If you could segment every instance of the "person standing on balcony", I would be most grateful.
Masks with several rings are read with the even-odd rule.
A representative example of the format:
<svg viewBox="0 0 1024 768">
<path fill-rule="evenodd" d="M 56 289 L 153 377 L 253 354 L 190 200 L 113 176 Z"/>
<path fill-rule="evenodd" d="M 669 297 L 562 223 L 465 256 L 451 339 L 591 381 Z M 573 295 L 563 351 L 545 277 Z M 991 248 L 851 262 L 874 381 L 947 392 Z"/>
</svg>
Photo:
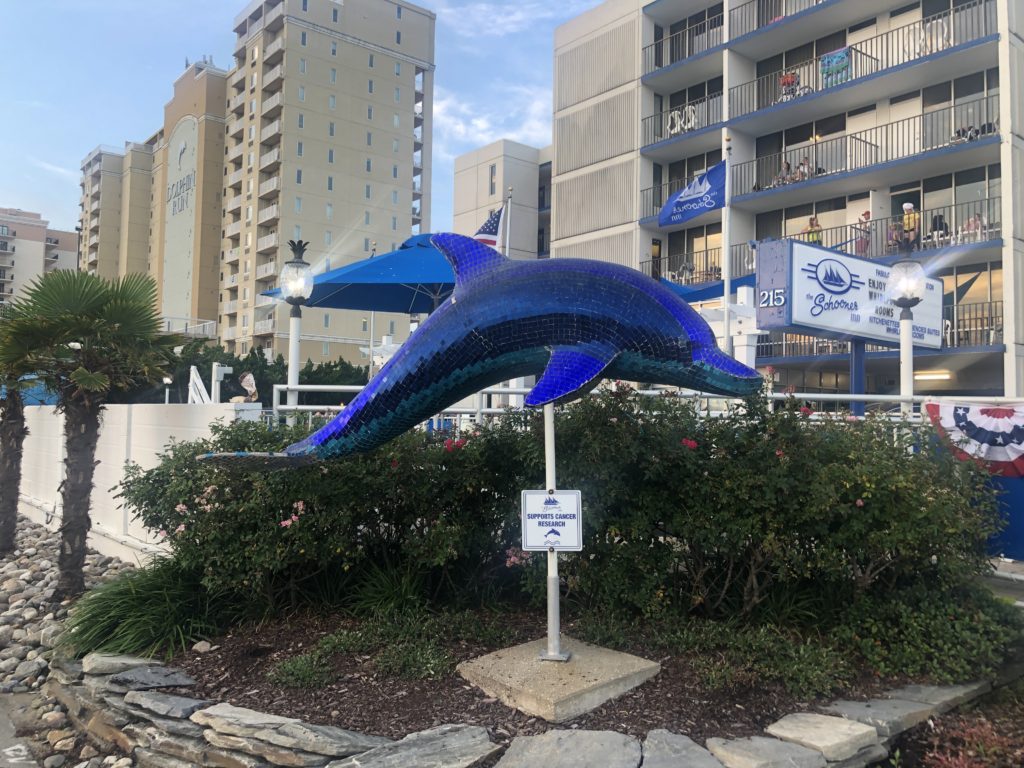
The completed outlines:
<svg viewBox="0 0 1024 768">
<path fill-rule="evenodd" d="M 908 254 L 913 250 L 918 247 L 920 236 L 920 216 L 914 209 L 913 203 L 906 201 L 903 205 L 903 228 L 901 249 L 903 253 Z"/>
<path fill-rule="evenodd" d="M 806 227 L 802 231 L 803 238 L 805 242 L 816 245 L 821 245 L 822 241 L 822 229 L 816 216 L 811 216 Z"/>
</svg>

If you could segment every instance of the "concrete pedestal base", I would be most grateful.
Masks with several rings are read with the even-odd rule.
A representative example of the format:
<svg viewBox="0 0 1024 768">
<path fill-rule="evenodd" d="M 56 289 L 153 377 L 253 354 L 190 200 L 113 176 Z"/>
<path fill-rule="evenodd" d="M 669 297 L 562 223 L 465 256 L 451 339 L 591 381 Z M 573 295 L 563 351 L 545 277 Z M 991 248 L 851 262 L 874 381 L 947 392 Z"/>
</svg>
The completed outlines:
<svg viewBox="0 0 1024 768">
<path fill-rule="evenodd" d="M 563 722 L 585 713 L 645 682 L 660 672 L 660 664 L 628 654 L 597 647 L 562 636 L 561 649 L 571 654 L 569 662 L 543 661 L 537 657 L 546 650 L 546 638 L 505 649 L 458 664 L 458 671 L 469 682 L 511 707 L 552 722 Z"/>
</svg>

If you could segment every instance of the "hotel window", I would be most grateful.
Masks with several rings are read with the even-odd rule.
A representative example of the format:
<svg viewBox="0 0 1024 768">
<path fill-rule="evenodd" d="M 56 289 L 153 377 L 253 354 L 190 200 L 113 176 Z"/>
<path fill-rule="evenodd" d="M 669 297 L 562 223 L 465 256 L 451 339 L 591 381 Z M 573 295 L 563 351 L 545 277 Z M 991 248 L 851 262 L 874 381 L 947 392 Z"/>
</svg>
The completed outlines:
<svg viewBox="0 0 1024 768">
<path fill-rule="evenodd" d="M 327 202 L 325 209 L 325 218 L 328 220 L 332 220 L 333 216 L 333 203 Z"/>
<path fill-rule="evenodd" d="M 371 196 L 371 185 L 366 183 L 365 188 L 365 198 L 370 200 Z"/>
<path fill-rule="evenodd" d="M 369 226 L 371 222 L 371 215 L 369 211 L 367 210 L 368 211 L 364 211 L 364 224 L 365 226 Z"/>
<path fill-rule="evenodd" d="M 397 217 L 393 216 L 392 215 L 391 223 L 391 227 L 393 231 L 397 231 Z"/>
<path fill-rule="evenodd" d="M 372 162 L 370 158 L 367 158 L 365 162 L 365 169 L 367 173 L 371 172 L 372 166 Z"/>
<path fill-rule="evenodd" d="M 373 94 L 374 90 L 374 84 L 372 79 L 368 79 L 368 92 L 369 94 Z"/>
<path fill-rule="evenodd" d="M 308 12 L 308 0 L 301 0 L 301 10 L 304 12 Z"/>
<path fill-rule="evenodd" d="M 302 198 L 297 195 L 294 199 L 295 207 L 295 212 L 300 213 L 302 209 Z"/>
<path fill-rule="evenodd" d="M 374 54 L 370 52 L 368 59 L 368 65 L 371 69 L 372 68 L 374 67 Z"/>
<path fill-rule="evenodd" d="M 302 169 L 296 169 L 296 184 L 301 185 L 302 181 Z"/>
<path fill-rule="evenodd" d="M 332 120 L 332 122 L 329 122 L 329 136 L 334 138 L 335 134 L 335 124 Z"/>
<path fill-rule="evenodd" d="M 257 84 L 257 80 L 258 76 L 257 72 L 253 72 L 251 76 L 251 79 L 250 88 L 255 88 Z"/>
<path fill-rule="evenodd" d="M 302 113 L 298 113 L 297 121 L 297 125 L 300 129 L 304 128 L 304 114 Z"/>
<path fill-rule="evenodd" d="M 256 126 L 254 125 L 250 125 L 249 128 L 249 140 L 254 140 L 255 136 Z"/>
<path fill-rule="evenodd" d="M 323 327 L 326 329 L 330 327 L 330 313 L 325 312 L 323 316 Z"/>
<path fill-rule="evenodd" d="M 400 117 L 396 112 L 393 116 L 393 127 L 397 129 L 400 128 Z"/>
<path fill-rule="evenodd" d="M 337 68 L 330 68 L 330 83 L 336 83 L 337 77 Z"/>
<path fill-rule="evenodd" d="M 298 88 L 298 102 L 305 102 L 305 88 L 302 84 Z"/>
<path fill-rule="evenodd" d="M 372 146 L 372 132 L 367 132 L 366 140 L 367 146 Z"/>
<path fill-rule="evenodd" d="M 398 202 L 398 191 L 396 190 L 392 190 L 392 200 L 393 204 L 397 204 Z"/>
<path fill-rule="evenodd" d="M 322 357 L 329 357 L 329 342 L 322 342 Z"/>
<path fill-rule="evenodd" d="M 334 149 L 328 149 L 327 158 L 329 164 L 333 164 L 334 162 Z"/>
<path fill-rule="evenodd" d="M 304 148 L 302 141 L 298 141 L 296 147 L 296 157 L 302 157 Z"/>
<path fill-rule="evenodd" d="M 489 168 L 489 195 L 496 195 L 496 164 L 491 164 Z"/>
<path fill-rule="evenodd" d="M 396 61 L 395 66 L 395 74 L 396 76 L 400 76 L 401 72 L 401 63 Z"/>
<path fill-rule="evenodd" d="M 396 153 L 399 151 L 399 140 L 397 139 L 393 139 L 393 152 Z"/>
<path fill-rule="evenodd" d="M 396 44 L 401 44 L 401 31 L 396 31 Z"/>
<path fill-rule="evenodd" d="M 390 319 L 389 324 L 389 329 L 388 334 L 392 336 L 395 334 L 395 321 Z"/>
<path fill-rule="evenodd" d="M 333 41 L 332 40 L 330 50 L 331 56 L 336 56 L 337 54 L 337 42 Z"/>
<path fill-rule="evenodd" d="M 333 176 L 329 175 L 328 174 L 327 181 L 327 190 L 329 191 L 333 191 Z"/>
<path fill-rule="evenodd" d="M 361 329 L 364 333 L 368 331 L 368 322 L 366 318 L 363 318 L 361 322 Z"/>
<path fill-rule="evenodd" d="M 339 12 L 337 8 L 333 9 L 332 10 L 332 22 L 334 23 L 338 23 L 339 19 Z"/>
<path fill-rule="evenodd" d="M 299 58 L 299 74 L 307 74 L 307 60 L 304 58 Z"/>
<path fill-rule="evenodd" d="M 252 206 L 246 206 L 245 218 L 246 224 L 251 223 L 252 217 Z"/>
<path fill-rule="evenodd" d="M 394 95 L 396 103 L 401 101 L 401 97 L 400 88 L 396 87 L 394 91 Z"/>
<path fill-rule="evenodd" d="M 398 171 L 399 169 L 397 164 L 396 164 L 394 165 L 393 166 L 393 170 L 392 174 L 394 179 L 398 179 Z"/>
<path fill-rule="evenodd" d="M 300 31 L 300 45 L 304 47 L 307 45 L 307 33 L 304 31 Z"/>
<path fill-rule="evenodd" d="M 329 109 L 334 110 L 336 107 L 336 95 L 332 94 L 328 96 L 328 105 Z"/>
<path fill-rule="evenodd" d="M 367 120 L 372 120 L 373 118 L 373 109 L 372 105 L 368 105 L 367 110 Z"/>
<path fill-rule="evenodd" d="M 297 241 L 301 240 L 301 225 L 295 225 L 293 232 L 293 238 Z"/>
<path fill-rule="evenodd" d="M 369 252 L 370 248 L 370 242 L 369 238 L 364 238 L 364 252 Z"/>
<path fill-rule="evenodd" d="M 400 5 L 396 5 L 396 15 L 397 19 L 401 19 L 402 17 L 402 6 Z"/>
</svg>

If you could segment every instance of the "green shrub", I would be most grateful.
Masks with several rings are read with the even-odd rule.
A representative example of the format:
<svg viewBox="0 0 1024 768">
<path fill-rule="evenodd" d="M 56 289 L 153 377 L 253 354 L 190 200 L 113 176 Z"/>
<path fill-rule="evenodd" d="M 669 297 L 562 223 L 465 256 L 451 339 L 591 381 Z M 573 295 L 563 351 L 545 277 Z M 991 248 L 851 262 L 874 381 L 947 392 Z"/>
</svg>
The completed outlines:
<svg viewBox="0 0 1024 768">
<path fill-rule="evenodd" d="M 374 667 L 385 675 L 415 679 L 439 677 L 450 673 L 454 666 L 454 661 L 448 651 L 434 639 L 418 638 L 413 640 L 386 645 L 374 656 Z"/>
<path fill-rule="evenodd" d="M 953 588 L 941 588 L 919 583 L 911 587 L 887 595 L 863 596 L 850 610 L 844 625 L 837 633 L 863 656 L 869 665 L 883 675 L 925 675 L 940 683 L 957 682 L 989 674 L 1003 661 L 1012 645 L 1019 642 L 1024 624 L 1017 609 L 1000 601 L 982 587 L 970 585 Z"/>
<path fill-rule="evenodd" d="M 318 654 L 313 653 L 300 655 L 285 660 L 276 665 L 267 676 L 270 681 L 286 687 L 315 689 L 323 686 L 332 679 L 331 670 L 323 657 Z"/>
<path fill-rule="evenodd" d="M 168 658 L 178 651 L 185 650 L 197 641 L 214 635 L 226 625 L 231 615 L 226 601 L 210 594 L 202 584 L 199 573 L 171 559 L 158 559 L 147 565 L 90 590 L 73 607 L 58 646 L 59 652 L 76 657 L 95 651 L 150 656 L 163 653 Z"/>
</svg>

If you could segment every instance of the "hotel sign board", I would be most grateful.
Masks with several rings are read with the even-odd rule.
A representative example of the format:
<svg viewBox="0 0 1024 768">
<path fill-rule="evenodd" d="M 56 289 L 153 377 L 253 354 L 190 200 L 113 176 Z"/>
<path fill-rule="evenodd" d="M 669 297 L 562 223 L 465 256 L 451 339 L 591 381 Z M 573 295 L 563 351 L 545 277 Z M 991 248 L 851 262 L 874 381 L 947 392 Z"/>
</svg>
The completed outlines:
<svg viewBox="0 0 1024 768">
<path fill-rule="evenodd" d="M 893 303 L 888 266 L 878 262 L 855 257 L 806 243 L 787 240 L 777 240 L 758 243 L 756 279 L 757 325 L 762 331 L 779 330 L 837 339 L 862 339 L 878 343 L 898 345 L 900 309 Z M 942 280 L 927 279 L 924 300 L 913 309 L 913 344 L 917 346 L 938 349 L 942 343 Z"/>
</svg>

